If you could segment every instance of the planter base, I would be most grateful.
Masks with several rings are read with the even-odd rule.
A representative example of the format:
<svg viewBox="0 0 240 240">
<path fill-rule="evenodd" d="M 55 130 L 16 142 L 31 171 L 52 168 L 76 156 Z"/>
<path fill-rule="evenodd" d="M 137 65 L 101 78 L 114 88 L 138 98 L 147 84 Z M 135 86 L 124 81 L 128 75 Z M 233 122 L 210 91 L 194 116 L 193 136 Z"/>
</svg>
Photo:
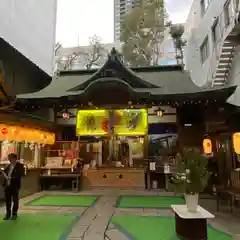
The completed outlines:
<svg viewBox="0 0 240 240">
<path fill-rule="evenodd" d="M 197 211 L 199 196 L 199 194 L 195 194 L 191 195 L 189 194 L 185 194 L 185 198 L 186 206 L 189 212 L 195 212 Z"/>
<path fill-rule="evenodd" d="M 176 231 L 176 235 L 180 238 L 186 240 L 206 240 L 208 239 L 207 232 L 207 223 L 206 219 L 184 219 L 180 217 L 179 217 L 177 213 L 175 213 L 175 219 Z"/>
</svg>

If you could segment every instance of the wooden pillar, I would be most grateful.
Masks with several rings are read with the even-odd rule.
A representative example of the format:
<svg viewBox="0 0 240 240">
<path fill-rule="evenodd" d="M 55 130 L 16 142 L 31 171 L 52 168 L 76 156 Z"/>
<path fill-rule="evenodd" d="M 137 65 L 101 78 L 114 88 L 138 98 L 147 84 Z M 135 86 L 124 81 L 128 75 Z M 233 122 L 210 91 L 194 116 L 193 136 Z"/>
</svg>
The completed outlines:
<svg viewBox="0 0 240 240">
<path fill-rule="evenodd" d="M 53 120 L 54 124 L 57 124 L 57 118 L 58 120 L 57 114 L 58 112 L 56 108 L 53 108 Z"/>
<path fill-rule="evenodd" d="M 206 131 L 204 121 L 201 124 L 200 122 L 196 124 L 193 123 L 192 125 L 184 125 L 182 119 L 180 119 L 182 114 L 181 111 L 181 109 L 177 109 L 177 118 L 178 132 L 178 136 L 179 146 L 180 150 L 184 148 L 185 147 L 200 147 L 202 146 L 202 142 L 204 138 L 204 135 Z M 191 113 L 194 114 L 194 112 Z"/>
</svg>

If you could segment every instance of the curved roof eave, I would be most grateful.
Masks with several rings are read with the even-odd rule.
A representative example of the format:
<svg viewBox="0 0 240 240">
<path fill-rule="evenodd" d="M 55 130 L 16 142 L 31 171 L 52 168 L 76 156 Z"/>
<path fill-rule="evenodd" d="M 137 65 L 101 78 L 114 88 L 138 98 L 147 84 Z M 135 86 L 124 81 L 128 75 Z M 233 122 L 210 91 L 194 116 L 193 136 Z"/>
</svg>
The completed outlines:
<svg viewBox="0 0 240 240">
<path fill-rule="evenodd" d="M 106 62 L 85 82 L 81 84 L 67 90 L 68 91 L 72 92 L 82 90 L 84 89 L 90 84 L 94 81 L 98 79 L 103 77 L 111 71 L 115 71 L 119 72 L 123 79 L 124 78 L 129 80 L 137 85 L 142 88 L 153 88 L 157 87 L 157 86 L 148 82 L 144 80 L 133 72 L 130 68 L 126 67 L 120 59 L 119 55 L 121 55 L 115 50 L 117 49 L 113 48 L 110 53 Z"/>
</svg>

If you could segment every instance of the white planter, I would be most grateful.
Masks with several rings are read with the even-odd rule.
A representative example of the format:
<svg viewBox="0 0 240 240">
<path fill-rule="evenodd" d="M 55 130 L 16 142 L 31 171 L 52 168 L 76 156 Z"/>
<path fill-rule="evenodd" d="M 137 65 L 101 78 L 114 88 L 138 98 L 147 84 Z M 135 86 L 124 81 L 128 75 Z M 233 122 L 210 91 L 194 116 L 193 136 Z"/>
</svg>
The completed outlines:
<svg viewBox="0 0 240 240">
<path fill-rule="evenodd" d="M 185 200 L 186 206 L 189 212 L 195 212 L 197 211 L 199 196 L 199 194 L 185 194 Z"/>
</svg>

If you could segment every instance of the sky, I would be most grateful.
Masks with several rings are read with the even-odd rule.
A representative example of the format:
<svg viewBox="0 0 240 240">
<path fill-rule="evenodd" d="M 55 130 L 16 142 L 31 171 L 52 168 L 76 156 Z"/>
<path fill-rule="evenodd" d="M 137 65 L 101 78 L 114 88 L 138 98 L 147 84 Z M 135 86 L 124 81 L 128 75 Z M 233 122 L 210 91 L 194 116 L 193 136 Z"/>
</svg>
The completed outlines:
<svg viewBox="0 0 240 240">
<path fill-rule="evenodd" d="M 56 35 L 56 41 L 66 47 L 81 45 L 80 46 L 88 45 L 89 41 L 89 37 L 96 35 L 100 37 L 102 43 L 109 43 L 113 42 L 114 30 L 114 0 L 58 0 L 57 24 Z M 175 3 L 181 1 L 177 0 L 166 0 L 166 8 L 173 23 L 183 23 L 186 19 L 188 15 L 189 10 L 193 0 L 182 0 L 180 5 Z"/>
</svg>

